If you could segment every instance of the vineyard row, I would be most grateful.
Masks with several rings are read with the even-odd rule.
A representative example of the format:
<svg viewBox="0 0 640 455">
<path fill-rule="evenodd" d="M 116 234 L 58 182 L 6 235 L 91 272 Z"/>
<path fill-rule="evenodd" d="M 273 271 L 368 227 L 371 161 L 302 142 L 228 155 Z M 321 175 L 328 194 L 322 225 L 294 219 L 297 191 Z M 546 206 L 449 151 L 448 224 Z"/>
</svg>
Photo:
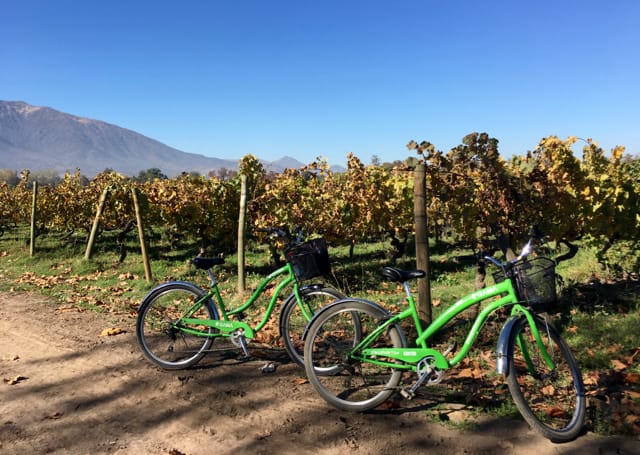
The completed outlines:
<svg viewBox="0 0 640 455">
<path fill-rule="evenodd" d="M 335 244 L 350 244 L 385 235 L 397 240 L 411 236 L 414 224 L 413 167 L 417 162 L 425 162 L 427 171 L 427 213 L 429 229 L 433 236 L 451 233 L 471 247 L 483 247 L 499 233 L 506 233 L 518 243 L 535 221 L 555 241 L 586 239 L 603 248 L 620 241 L 637 242 L 640 231 L 640 160 L 624 154 L 624 148 L 618 146 L 606 154 L 595 142 L 586 141 L 580 158 L 572 150 L 578 139 L 543 138 L 533 152 L 505 160 L 499 155 L 497 140 L 476 132 L 465 137 L 462 144 L 443 154 L 427 142 L 411 142 L 407 147 L 417 155 L 394 168 L 377 165 L 364 165 L 355 155 L 349 155 L 346 172 L 333 173 L 325 161 L 319 160 L 299 169 L 289 169 L 277 175 L 268 175 L 254 156 L 247 155 L 239 162 L 239 175 L 231 179 L 185 175 L 172 179 L 158 179 L 142 183 L 113 172 L 103 172 L 86 184 L 79 172 L 66 174 L 60 184 L 39 188 L 37 225 L 48 230 L 67 231 L 89 230 L 93 222 L 97 202 L 104 189 L 109 188 L 101 225 L 103 229 L 121 229 L 135 218 L 131 195 L 134 187 L 140 196 L 145 225 L 162 226 L 169 233 L 191 236 L 207 244 L 234 246 L 237 228 L 240 193 L 240 174 L 249 178 L 248 217 L 250 226 L 303 226 L 308 233 L 321 234 Z M 28 221 L 31 215 L 32 193 L 28 172 L 23 172 L 21 181 L 14 187 L 0 181 L 0 223 L 5 226 Z"/>
</svg>

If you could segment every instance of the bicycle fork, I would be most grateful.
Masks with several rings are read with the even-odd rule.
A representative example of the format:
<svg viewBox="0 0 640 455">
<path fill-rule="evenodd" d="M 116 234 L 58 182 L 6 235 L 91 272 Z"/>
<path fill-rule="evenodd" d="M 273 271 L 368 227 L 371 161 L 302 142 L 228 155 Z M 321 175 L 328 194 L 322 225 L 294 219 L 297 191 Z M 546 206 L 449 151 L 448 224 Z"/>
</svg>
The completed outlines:
<svg viewBox="0 0 640 455">
<path fill-rule="evenodd" d="M 498 340 L 497 359 L 497 372 L 505 376 L 509 373 L 508 368 L 508 359 L 513 353 L 511 352 L 512 346 L 511 341 L 513 336 L 517 335 L 516 341 L 522 352 L 529 371 L 535 371 L 530 355 L 529 351 L 522 343 L 521 335 L 513 333 L 516 326 L 523 317 L 526 317 L 529 326 L 534 339 L 535 346 L 537 346 L 542 359 L 551 370 L 555 369 L 555 364 L 552 358 L 552 353 L 550 353 L 542 340 L 533 315 L 527 312 L 523 312 L 520 314 L 515 314 L 509 318 L 503 327 Z M 545 320 L 545 325 L 548 324 Z"/>
</svg>

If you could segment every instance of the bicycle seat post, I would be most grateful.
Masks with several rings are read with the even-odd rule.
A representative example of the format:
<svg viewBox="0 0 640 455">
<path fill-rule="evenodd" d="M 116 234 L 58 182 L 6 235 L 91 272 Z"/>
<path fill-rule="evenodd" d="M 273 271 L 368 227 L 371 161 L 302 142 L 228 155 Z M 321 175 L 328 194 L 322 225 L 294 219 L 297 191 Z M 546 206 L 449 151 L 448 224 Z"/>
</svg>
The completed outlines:
<svg viewBox="0 0 640 455">
<path fill-rule="evenodd" d="M 408 299 L 411 297 L 411 292 L 410 287 L 408 281 L 404 281 L 406 282 L 403 282 L 403 286 Z"/>
<path fill-rule="evenodd" d="M 206 270 L 210 281 L 211 287 L 213 287 L 217 284 L 217 280 L 211 268 L 210 268 Z"/>
</svg>

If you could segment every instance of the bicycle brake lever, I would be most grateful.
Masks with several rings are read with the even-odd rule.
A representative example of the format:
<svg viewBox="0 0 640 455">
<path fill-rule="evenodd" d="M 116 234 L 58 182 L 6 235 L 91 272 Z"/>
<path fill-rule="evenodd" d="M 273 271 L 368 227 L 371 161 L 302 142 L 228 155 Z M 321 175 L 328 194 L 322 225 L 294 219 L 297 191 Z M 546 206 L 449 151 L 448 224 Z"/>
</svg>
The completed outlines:
<svg viewBox="0 0 640 455">
<path fill-rule="evenodd" d="M 533 245 L 532 247 L 533 242 L 533 238 L 530 238 L 529 240 L 522 249 L 520 254 L 517 258 L 512 261 L 516 262 L 524 258 L 530 254 L 533 250 Z"/>
<path fill-rule="evenodd" d="M 502 267 L 503 265 L 500 261 L 490 256 L 484 256 L 484 260 L 486 260 L 490 262 L 499 267 Z"/>
</svg>

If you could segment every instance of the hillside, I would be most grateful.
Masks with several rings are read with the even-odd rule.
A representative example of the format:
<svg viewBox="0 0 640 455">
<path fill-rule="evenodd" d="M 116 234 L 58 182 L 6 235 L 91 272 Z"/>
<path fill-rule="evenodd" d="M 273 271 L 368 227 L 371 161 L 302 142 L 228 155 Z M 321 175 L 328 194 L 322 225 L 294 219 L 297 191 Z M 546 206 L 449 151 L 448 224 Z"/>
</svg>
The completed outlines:
<svg viewBox="0 0 640 455">
<path fill-rule="evenodd" d="M 213 158 L 181 151 L 128 129 L 100 121 L 67 114 L 48 107 L 39 107 L 16 101 L 0 101 L 0 169 L 22 170 L 27 169 L 32 171 L 55 170 L 61 173 L 79 168 L 83 174 L 91 177 L 107 168 L 129 176 L 137 175 L 142 169 L 157 168 L 170 177 L 186 172 L 194 171 L 206 175 L 209 171 L 223 168 L 236 169 L 239 157 L 233 160 Z M 275 162 L 263 164 L 268 170 L 281 171 L 286 167 L 297 167 L 303 164 L 291 158 L 285 157 Z"/>
</svg>

